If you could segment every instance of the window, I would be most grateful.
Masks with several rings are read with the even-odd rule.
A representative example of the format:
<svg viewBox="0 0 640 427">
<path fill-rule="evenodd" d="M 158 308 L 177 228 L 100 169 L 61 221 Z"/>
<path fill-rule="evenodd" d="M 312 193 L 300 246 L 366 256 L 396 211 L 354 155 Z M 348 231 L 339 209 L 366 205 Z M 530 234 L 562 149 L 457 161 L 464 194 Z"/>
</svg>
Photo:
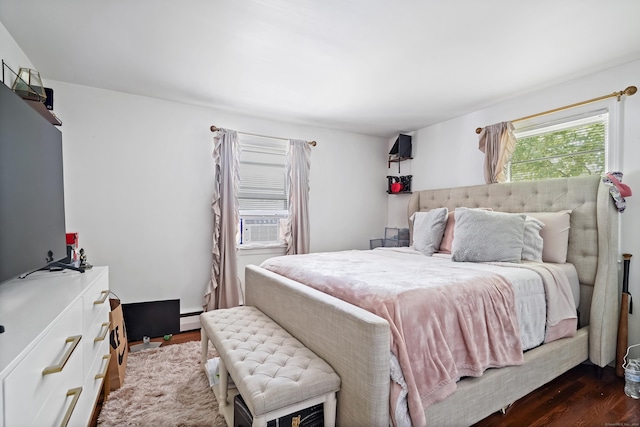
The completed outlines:
<svg viewBox="0 0 640 427">
<path fill-rule="evenodd" d="M 527 128 L 519 129 L 515 131 L 517 142 L 516 147 L 510 162 L 506 167 L 508 180 L 512 182 L 585 175 L 601 175 L 605 170 L 608 141 L 608 128 L 609 114 L 605 111 L 598 111 L 575 117 Z"/>
<path fill-rule="evenodd" d="M 286 188 L 286 169 L 288 141 L 240 134 L 239 143 L 241 150 L 239 164 L 240 181 L 238 191 L 238 198 L 240 219 L 238 240 L 240 245 L 245 247 L 254 246 L 264 247 L 284 243 L 283 231 L 288 214 L 288 200 Z"/>
</svg>

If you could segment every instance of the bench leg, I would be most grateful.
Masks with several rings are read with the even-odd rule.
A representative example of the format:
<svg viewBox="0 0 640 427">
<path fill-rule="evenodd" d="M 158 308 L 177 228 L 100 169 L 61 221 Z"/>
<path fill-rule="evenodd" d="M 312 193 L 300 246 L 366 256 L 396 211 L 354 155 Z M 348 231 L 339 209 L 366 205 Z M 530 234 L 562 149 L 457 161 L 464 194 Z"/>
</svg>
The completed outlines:
<svg viewBox="0 0 640 427">
<path fill-rule="evenodd" d="M 208 359 L 207 360 L 208 354 L 208 346 L 209 340 L 204 328 L 201 328 L 201 362 L 204 370 L 207 372 L 207 367 L 206 367 Z"/>
<path fill-rule="evenodd" d="M 219 381 L 220 389 L 220 399 L 219 406 L 223 407 L 227 406 L 228 379 L 228 373 L 225 365 L 221 357 L 219 363 L 219 369 L 220 383 Z"/>
<path fill-rule="evenodd" d="M 335 393 L 328 394 L 323 406 L 324 418 L 324 427 L 335 427 L 336 416 L 337 402 Z"/>
</svg>

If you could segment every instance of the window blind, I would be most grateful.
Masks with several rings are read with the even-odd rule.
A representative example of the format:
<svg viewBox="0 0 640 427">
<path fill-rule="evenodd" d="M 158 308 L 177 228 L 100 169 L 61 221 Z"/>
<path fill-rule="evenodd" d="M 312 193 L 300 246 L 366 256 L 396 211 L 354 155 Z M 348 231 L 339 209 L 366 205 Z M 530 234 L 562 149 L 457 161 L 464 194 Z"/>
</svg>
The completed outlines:
<svg viewBox="0 0 640 427">
<path fill-rule="evenodd" d="M 286 176 L 286 160 L 288 141 L 268 138 L 239 135 L 239 142 L 241 151 L 239 164 L 240 170 L 240 182 L 238 192 L 239 210 L 244 211 L 287 211 Z"/>
</svg>

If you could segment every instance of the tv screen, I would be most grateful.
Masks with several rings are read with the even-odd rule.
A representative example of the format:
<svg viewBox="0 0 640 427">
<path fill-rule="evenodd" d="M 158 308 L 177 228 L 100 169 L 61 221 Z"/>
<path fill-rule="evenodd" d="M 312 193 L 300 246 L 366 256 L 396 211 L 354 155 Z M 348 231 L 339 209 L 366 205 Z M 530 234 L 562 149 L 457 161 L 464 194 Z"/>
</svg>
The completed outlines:
<svg viewBox="0 0 640 427">
<path fill-rule="evenodd" d="M 180 299 L 174 299 L 172 300 L 166 300 L 134 303 L 122 304 L 124 322 L 129 343 L 135 341 L 142 341 L 145 336 L 152 338 L 167 335 L 180 333 Z"/>
<path fill-rule="evenodd" d="M 0 284 L 22 274 L 44 267 L 47 263 L 48 252 L 51 251 L 53 260 L 58 261 L 66 258 L 65 218 L 63 178 L 62 133 L 4 84 L 0 84 Z"/>
</svg>

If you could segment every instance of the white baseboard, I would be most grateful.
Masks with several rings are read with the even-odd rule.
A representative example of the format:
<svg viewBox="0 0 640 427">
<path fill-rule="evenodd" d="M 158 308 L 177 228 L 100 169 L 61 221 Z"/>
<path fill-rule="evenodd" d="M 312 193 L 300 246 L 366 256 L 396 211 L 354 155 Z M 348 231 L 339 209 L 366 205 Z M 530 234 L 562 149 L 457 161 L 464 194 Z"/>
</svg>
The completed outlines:
<svg viewBox="0 0 640 427">
<path fill-rule="evenodd" d="M 201 327 L 199 316 L 198 314 L 182 317 L 180 319 L 180 331 L 182 332 L 196 330 L 200 329 Z"/>
</svg>

